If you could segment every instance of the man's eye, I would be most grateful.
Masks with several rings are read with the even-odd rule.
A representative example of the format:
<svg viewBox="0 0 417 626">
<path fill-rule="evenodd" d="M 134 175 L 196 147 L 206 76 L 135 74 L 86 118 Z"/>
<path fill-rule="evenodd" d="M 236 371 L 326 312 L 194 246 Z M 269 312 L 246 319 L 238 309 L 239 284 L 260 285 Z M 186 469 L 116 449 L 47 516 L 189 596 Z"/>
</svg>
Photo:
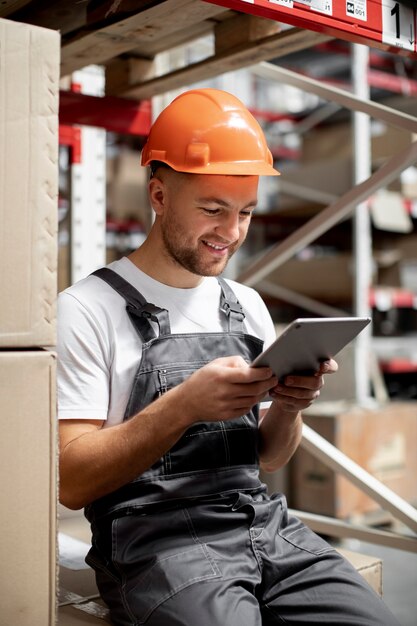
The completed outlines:
<svg viewBox="0 0 417 626">
<path fill-rule="evenodd" d="M 249 219 L 252 215 L 252 211 L 241 211 L 240 214 L 241 216 L 247 218 L 245 217 L 249 217 Z"/>
<path fill-rule="evenodd" d="M 217 215 L 220 211 L 220 209 L 214 209 L 204 208 L 204 206 L 202 210 L 208 215 Z"/>
</svg>

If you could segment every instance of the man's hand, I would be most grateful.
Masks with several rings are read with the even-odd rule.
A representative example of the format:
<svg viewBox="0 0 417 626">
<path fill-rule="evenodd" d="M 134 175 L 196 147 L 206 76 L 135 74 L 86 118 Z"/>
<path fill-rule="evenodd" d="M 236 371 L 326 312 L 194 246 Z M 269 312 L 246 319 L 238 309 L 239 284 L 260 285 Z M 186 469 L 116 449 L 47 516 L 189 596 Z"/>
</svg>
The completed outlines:
<svg viewBox="0 0 417 626">
<path fill-rule="evenodd" d="M 251 368 L 240 355 L 215 359 L 205 366 L 193 373 L 191 377 L 178 386 L 177 391 L 184 399 L 187 416 L 191 423 L 195 421 L 215 421 L 232 419 L 245 414 L 256 404 L 262 400 L 270 389 L 275 387 L 278 382 L 271 369 L 266 367 L 258 368 Z"/>
<path fill-rule="evenodd" d="M 298 412 L 310 406 L 320 395 L 320 391 L 324 384 L 324 375 L 334 373 L 338 370 L 338 364 L 332 359 L 322 362 L 319 369 L 316 373 L 309 376 L 290 375 L 285 377 L 283 384 L 279 383 L 271 390 L 270 395 L 283 411 Z"/>
</svg>

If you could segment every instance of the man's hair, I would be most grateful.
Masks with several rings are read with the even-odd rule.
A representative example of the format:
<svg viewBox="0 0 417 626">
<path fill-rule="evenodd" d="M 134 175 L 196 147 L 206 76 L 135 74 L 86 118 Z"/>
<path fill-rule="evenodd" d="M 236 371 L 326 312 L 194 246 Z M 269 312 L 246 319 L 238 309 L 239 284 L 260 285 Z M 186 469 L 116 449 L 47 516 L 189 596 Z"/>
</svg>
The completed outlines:
<svg viewBox="0 0 417 626">
<path fill-rule="evenodd" d="M 156 172 L 159 168 L 163 167 L 167 169 L 172 169 L 170 166 L 165 163 L 160 161 L 155 160 L 150 162 L 149 167 L 150 165 L 150 178 L 152 178 L 155 176 Z"/>
</svg>

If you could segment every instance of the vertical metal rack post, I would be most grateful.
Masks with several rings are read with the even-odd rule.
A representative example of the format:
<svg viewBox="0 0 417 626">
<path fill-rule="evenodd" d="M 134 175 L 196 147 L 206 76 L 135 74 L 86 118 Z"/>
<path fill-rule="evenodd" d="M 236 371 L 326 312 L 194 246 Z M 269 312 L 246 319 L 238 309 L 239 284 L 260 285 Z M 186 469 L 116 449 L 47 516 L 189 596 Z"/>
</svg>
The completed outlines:
<svg viewBox="0 0 417 626">
<path fill-rule="evenodd" d="M 80 126 L 81 140 L 81 155 L 80 162 L 73 164 L 71 170 L 71 283 L 78 281 L 99 267 L 105 264 L 106 260 L 106 131 L 101 128 L 85 126 Z M 104 96 L 105 77 L 103 68 L 96 66 L 89 66 L 72 74 L 73 86 L 84 94 L 99 96 Z"/>
<path fill-rule="evenodd" d="M 354 281 L 354 309 L 357 316 L 369 317 L 371 313 L 369 298 L 372 282 L 372 247 L 370 218 L 368 204 L 365 200 L 357 206 L 354 213 L 354 239 L 353 243 L 355 264 Z M 365 113 L 354 111 L 353 116 L 354 183 L 356 186 L 371 176 L 371 141 L 370 116 Z M 357 403 L 362 406 L 370 401 L 370 369 L 371 331 L 369 327 L 354 342 L 354 354 L 355 390 Z M 370 100 L 370 90 L 367 78 L 367 74 L 369 62 L 369 48 L 359 44 L 352 44 L 353 67 L 352 74 L 354 92 L 356 96 L 365 100 Z"/>
</svg>

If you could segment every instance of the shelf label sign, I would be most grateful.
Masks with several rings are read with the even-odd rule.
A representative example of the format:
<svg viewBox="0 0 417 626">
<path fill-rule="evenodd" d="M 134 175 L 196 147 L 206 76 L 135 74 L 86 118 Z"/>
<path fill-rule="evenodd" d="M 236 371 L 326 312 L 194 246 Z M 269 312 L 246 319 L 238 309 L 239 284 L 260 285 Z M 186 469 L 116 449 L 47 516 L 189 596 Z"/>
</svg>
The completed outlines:
<svg viewBox="0 0 417 626">
<path fill-rule="evenodd" d="M 416 32 L 416 9 L 404 6 L 404 4 L 391 0 L 383 0 L 382 9 L 382 41 L 385 43 L 410 50 L 415 50 Z"/>
<path fill-rule="evenodd" d="M 331 15 L 332 15 L 332 0 L 298 0 L 298 4 L 306 5 L 313 10 Z"/>
<path fill-rule="evenodd" d="M 215 4 L 265 17 L 304 28 L 321 32 L 347 40 L 368 45 L 376 45 L 394 52 L 396 47 L 404 56 L 415 56 L 417 52 L 417 4 L 409 2 L 406 6 L 401 0 L 262 0 L 205 0 Z"/>
<path fill-rule="evenodd" d="M 346 0 L 346 16 L 351 17 L 367 22 L 367 0 Z"/>
<path fill-rule="evenodd" d="M 332 4 L 333 0 L 297 0 L 297 3 L 303 5 L 307 6 L 311 9 L 320 12 L 332 15 Z M 287 7 L 288 8 L 294 8 L 294 0 L 269 0 L 270 4 L 275 4 Z"/>
</svg>

